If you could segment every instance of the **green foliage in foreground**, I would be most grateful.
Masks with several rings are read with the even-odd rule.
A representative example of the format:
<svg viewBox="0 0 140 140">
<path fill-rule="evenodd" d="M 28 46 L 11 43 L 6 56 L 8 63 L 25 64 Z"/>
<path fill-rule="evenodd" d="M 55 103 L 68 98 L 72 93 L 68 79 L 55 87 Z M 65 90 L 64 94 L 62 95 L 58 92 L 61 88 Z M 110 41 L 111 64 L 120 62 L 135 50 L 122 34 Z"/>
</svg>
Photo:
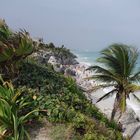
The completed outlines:
<svg viewBox="0 0 140 140">
<path fill-rule="evenodd" d="M 29 110 L 31 109 L 26 110 L 26 108 L 30 108 L 30 106 L 32 103 L 27 100 L 30 98 L 30 95 L 26 95 L 24 96 L 22 95 L 23 93 L 19 91 L 15 91 L 11 83 L 5 82 L 4 81 L 0 87 L 0 139 L 15 140 L 27 140 L 29 139 L 29 135 L 26 130 L 25 126 L 28 121 L 34 116 L 33 114 L 39 110 L 35 109 L 31 111 Z"/>
<path fill-rule="evenodd" d="M 28 32 L 24 31 L 16 32 L 12 32 L 9 28 L 4 21 L 0 21 L 0 74 L 4 74 L 4 78 L 13 80 L 14 88 L 10 82 L 5 82 L 1 79 L 0 88 L 0 139 L 13 140 L 25 140 L 30 139 L 26 128 L 30 126 L 33 122 L 33 120 L 40 118 L 40 116 L 45 117 L 52 123 L 62 123 L 68 130 L 67 135 L 63 137 L 68 140 L 121 140 L 123 139 L 118 127 L 115 122 L 111 122 L 93 105 L 87 100 L 85 96 L 82 92 L 77 86 L 73 79 L 67 78 L 60 74 L 55 72 L 49 68 L 39 64 L 27 63 L 28 62 L 22 63 L 22 62 L 26 57 L 36 50 L 41 49 L 35 47 L 41 47 L 41 45 L 44 50 L 44 44 L 47 49 L 52 51 L 56 57 L 60 58 L 63 65 L 65 59 L 70 58 L 75 58 L 76 56 L 71 53 L 68 49 L 64 48 L 64 46 L 56 48 L 52 43 L 47 45 L 42 42 L 38 43 L 33 41 L 30 37 Z"/>
<path fill-rule="evenodd" d="M 15 32 L 11 31 L 7 25 L 4 21 L 0 20 L 0 73 L 4 75 L 8 78 L 13 78 L 17 73 L 18 75 L 18 66 L 22 59 L 23 59 L 29 55 L 34 51 L 35 47 L 31 38 L 29 34 L 29 33 L 24 30 L 18 31 L 20 32 Z"/>
<path fill-rule="evenodd" d="M 88 140 L 101 139 L 106 140 L 110 139 L 111 140 L 122 140 L 122 136 L 115 122 L 109 122 L 107 118 L 101 113 L 99 111 L 94 105 L 87 100 L 85 96 L 79 88 L 77 87 L 75 81 L 70 78 L 65 78 L 64 76 L 57 73 L 51 70 L 49 70 L 45 67 L 34 64 L 28 63 L 24 63 L 21 68 L 19 77 L 15 84 L 17 87 L 22 86 L 26 86 L 26 88 L 30 88 L 34 90 L 37 93 L 35 103 L 37 107 L 41 110 L 40 115 L 46 116 L 49 121 L 54 123 L 67 123 L 72 124 L 73 128 L 74 131 L 76 136 L 81 137 L 78 139 Z"/>
</svg>

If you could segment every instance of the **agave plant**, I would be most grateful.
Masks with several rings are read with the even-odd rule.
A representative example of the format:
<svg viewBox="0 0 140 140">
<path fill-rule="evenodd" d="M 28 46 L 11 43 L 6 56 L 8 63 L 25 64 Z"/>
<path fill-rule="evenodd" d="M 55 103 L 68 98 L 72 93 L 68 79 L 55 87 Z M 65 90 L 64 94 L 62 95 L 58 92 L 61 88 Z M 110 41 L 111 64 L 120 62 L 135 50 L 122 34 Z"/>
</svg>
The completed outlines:
<svg viewBox="0 0 140 140">
<path fill-rule="evenodd" d="M 13 49 L 11 46 L 7 46 L 7 45 L 1 42 L 0 43 L 0 48 L 1 46 L 0 51 L 0 73 L 7 75 L 11 75 L 11 78 L 13 74 L 11 73 L 14 73 L 13 65 L 13 61 L 11 61 L 12 59 L 14 50 Z"/>
<path fill-rule="evenodd" d="M 28 134 L 26 130 L 25 129 L 25 124 L 31 117 L 33 113 L 39 111 L 37 110 L 33 110 L 25 114 L 19 115 L 19 112 L 21 112 L 23 107 L 28 107 L 28 106 L 30 103 L 25 100 L 21 100 L 21 93 L 17 91 L 16 93 L 11 83 L 5 82 L 2 79 L 3 85 L 0 86 L 0 138 L 3 139 L 5 138 L 11 140 L 19 140 L 30 139 Z"/>
<path fill-rule="evenodd" d="M 7 25 L 4 20 L 0 20 L 0 40 L 6 42 L 12 34 L 12 32 Z"/>
<path fill-rule="evenodd" d="M 26 56 L 31 54 L 32 53 L 34 49 L 33 42 L 28 33 L 29 32 L 24 31 L 26 30 L 20 30 L 22 31 L 17 34 L 18 36 L 18 38 L 19 42 L 17 47 L 15 47 L 15 56 L 20 57 L 18 56 L 22 57 L 26 57 Z"/>
<path fill-rule="evenodd" d="M 18 72 L 19 62 L 20 62 L 34 51 L 34 47 L 35 47 L 31 38 L 28 33 L 24 30 L 19 31 L 21 32 L 15 32 L 17 33 L 12 32 L 6 24 L 5 22 L 0 20 L 0 72 L 6 76 L 4 77 L 9 77 L 14 78 L 14 77 Z"/>
<path fill-rule="evenodd" d="M 13 56 L 13 52 L 14 52 L 12 47 L 10 45 L 10 47 L 5 44 L 1 42 L 0 43 L 0 48 L 1 46 L 0 51 L 0 63 L 2 63 L 6 61 L 11 60 L 11 59 Z"/>
<path fill-rule="evenodd" d="M 97 86 L 95 86 L 95 89 L 108 87 L 112 86 L 114 87 L 113 90 L 107 93 L 100 98 L 99 99 L 97 102 L 98 102 L 111 96 L 114 94 L 116 94 L 116 96 L 112 113 L 111 118 L 112 120 L 117 112 L 120 112 L 120 116 L 126 109 L 126 101 L 127 97 L 129 100 L 130 93 L 137 99 L 139 98 L 134 94 L 133 94 L 135 90 L 140 90 L 140 86 L 136 85 L 139 83 L 140 77 L 140 71 L 136 71 L 136 64 L 138 56 L 138 52 L 137 49 L 134 48 L 126 45 L 120 44 L 114 44 L 110 46 L 102 51 L 101 52 L 101 57 L 97 59 L 98 64 L 99 63 L 103 65 L 101 66 L 97 66 L 99 65 L 89 67 L 88 70 L 92 70 L 97 74 L 90 77 L 98 81 L 100 81 L 105 84 L 100 84 Z"/>
<path fill-rule="evenodd" d="M 8 60 L 12 58 L 13 54 L 13 47 L 12 49 L 11 44 L 8 44 L 9 39 L 12 34 L 12 33 L 6 24 L 4 20 L 0 20 L 0 63 Z"/>
</svg>

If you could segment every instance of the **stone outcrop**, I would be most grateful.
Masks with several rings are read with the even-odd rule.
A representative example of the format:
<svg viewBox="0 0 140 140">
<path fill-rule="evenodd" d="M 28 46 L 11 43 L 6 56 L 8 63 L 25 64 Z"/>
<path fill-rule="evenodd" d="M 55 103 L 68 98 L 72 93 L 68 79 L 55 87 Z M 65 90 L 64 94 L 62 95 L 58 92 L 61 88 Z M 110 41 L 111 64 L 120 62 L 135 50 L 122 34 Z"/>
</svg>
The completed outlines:
<svg viewBox="0 0 140 140">
<path fill-rule="evenodd" d="M 53 66 L 56 65 L 60 65 L 59 61 L 54 57 L 56 56 L 50 56 L 49 60 L 46 62 L 52 64 Z"/>
<path fill-rule="evenodd" d="M 58 55 L 60 54 L 55 54 L 55 50 L 53 53 L 53 51 L 49 51 L 45 50 L 41 49 L 43 50 L 39 50 L 39 51 L 32 54 L 31 57 L 32 57 L 37 61 L 42 64 L 51 63 L 53 65 L 59 64 L 66 65 L 73 65 L 78 64 L 78 62 L 75 58 L 75 57 L 66 56 L 62 54 Z"/>
<path fill-rule="evenodd" d="M 76 76 L 76 72 L 73 70 L 69 68 L 66 68 L 65 71 L 65 75 L 74 76 Z"/>
<path fill-rule="evenodd" d="M 139 133 L 140 135 L 140 122 L 136 114 L 133 110 L 134 109 L 128 108 L 127 108 L 126 112 L 123 114 L 119 121 L 121 122 L 122 126 L 123 135 L 126 136 L 131 136 L 129 137 L 133 140 L 140 140 L 136 138 L 136 136 L 137 138 L 136 133 Z"/>
<path fill-rule="evenodd" d="M 42 50 L 39 50 L 39 51 L 32 54 L 31 57 L 35 59 L 34 60 L 38 61 L 39 63 L 44 64 L 48 63 L 48 61 L 52 55 L 52 54 L 53 53 Z"/>
</svg>

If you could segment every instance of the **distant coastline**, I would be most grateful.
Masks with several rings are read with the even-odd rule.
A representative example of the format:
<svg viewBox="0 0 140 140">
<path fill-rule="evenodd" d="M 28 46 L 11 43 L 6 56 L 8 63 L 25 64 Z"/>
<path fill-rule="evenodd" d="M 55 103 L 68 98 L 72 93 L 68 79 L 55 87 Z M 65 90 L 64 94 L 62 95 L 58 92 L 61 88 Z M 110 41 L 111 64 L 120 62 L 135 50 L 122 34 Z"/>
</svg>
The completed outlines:
<svg viewBox="0 0 140 140">
<path fill-rule="evenodd" d="M 113 89 L 113 87 L 109 87 L 103 88 L 100 89 L 89 93 L 88 91 L 90 91 L 93 87 L 98 85 L 99 83 L 100 85 L 99 81 L 93 80 L 88 80 L 84 78 L 91 77 L 95 73 L 91 71 L 86 71 L 86 68 L 92 65 L 98 65 L 96 61 L 97 58 L 100 57 L 99 53 L 93 52 L 75 51 L 72 52 L 77 56 L 77 60 L 79 63 L 79 64 L 73 67 L 72 70 L 76 71 L 76 80 L 77 84 L 85 90 L 85 94 L 89 100 L 91 100 L 92 103 L 109 119 L 110 119 L 112 110 L 113 108 L 114 100 L 116 95 L 110 97 L 97 103 L 97 100 L 107 93 Z M 124 136 L 131 135 L 132 135 L 134 130 L 139 126 L 140 126 L 140 122 L 138 121 L 140 118 L 140 104 L 137 100 L 133 98 L 132 94 L 130 94 L 130 99 L 128 99 L 126 100 L 127 104 L 127 110 L 126 112 L 120 120 L 121 124 L 122 123 L 124 131 L 123 134 Z M 133 137 L 136 137 L 132 140 L 137 140 L 135 139 L 138 135 L 139 138 L 140 131 L 138 131 L 136 135 Z M 138 69 L 140 66 L 140 59 L 139 57 L 137 64 L 138 64 L 137 67 Z M 140 96 L 139 91 L 134 93 L 137 95 L 140 99 Z M 132 123 L 132 124 L 130 123 L 131 121 Z M 133 123 L 133 127 L 132 125 Z"/>
<path fill-rule="evenodd" d="M 98 51 L 82 50 L 71 50 L 77 57 L 77 61 L 80 63 L 85 64 L 89 66 L 93 65 L 98 64 L 96 61 L 97 58 L 100 57 L 100 52 Z M 136 68 L 137 66 L 137 69 L 140 69 L 140 58 L 139 56 L 136 66 L 137 64 Z"/>
<path fill-rule="evenodd" d="M 77 57 L 77 61 L 79 62 L 90 66 L 91 65 L 96 64 L 96 60 L 99 56 L 99 52 L 90 51 L 84 50 L 75 50 L 73 51 L 72 49 L 72 51 Z"/>
</svg>

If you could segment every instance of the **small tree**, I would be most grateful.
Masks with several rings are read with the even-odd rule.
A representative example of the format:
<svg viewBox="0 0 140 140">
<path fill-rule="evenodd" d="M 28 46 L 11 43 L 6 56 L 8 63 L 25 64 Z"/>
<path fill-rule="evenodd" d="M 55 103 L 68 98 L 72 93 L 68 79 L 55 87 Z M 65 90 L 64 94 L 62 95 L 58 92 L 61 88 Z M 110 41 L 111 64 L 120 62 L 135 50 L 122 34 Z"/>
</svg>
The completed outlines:
<svg viewBox="0 0 140 140">
<path fill-rule="evenodd" d="M 101 88 L 113 86 L 114 87 L 113 90 L 107 93 L 100 98 L 99 98 L 97 102 L 98 102 L 113 95 L 114 94 L 116 94 L 116 96 L 112 113 L 111 118 L 112 119 L 114 119 L 114 117 L 117 111 L 120 111 L 120 117 L 122 113 L 125 112 L 126 108 L 126 99 L 129 98 L 130 93 L 132 93 L 135 91 L 140 89 L 140 87 L 136 84 L 139 83 L 140 77 L 140 71 L 136 71 L 136 62 L 138 57 L 138 53 L 137 49 L 134 48 L 126 45 L 120 44 L 114 44 L 110 46 L 102 51 L 101 52 L 101 57 L 97 59 L 97 62 L 102 64 L 104 66 L 97 66 L 99 65 L 89 67 L 88 70 L 92 70 L 97 74 L 92 76 L 93 79 L 103 82 L 105 84 L 101 84 L 95 87 L 96 89 Z M 131 94 L 138 100 L 139 100 L 137 96 L 135 94 Z"/>
</svg>

